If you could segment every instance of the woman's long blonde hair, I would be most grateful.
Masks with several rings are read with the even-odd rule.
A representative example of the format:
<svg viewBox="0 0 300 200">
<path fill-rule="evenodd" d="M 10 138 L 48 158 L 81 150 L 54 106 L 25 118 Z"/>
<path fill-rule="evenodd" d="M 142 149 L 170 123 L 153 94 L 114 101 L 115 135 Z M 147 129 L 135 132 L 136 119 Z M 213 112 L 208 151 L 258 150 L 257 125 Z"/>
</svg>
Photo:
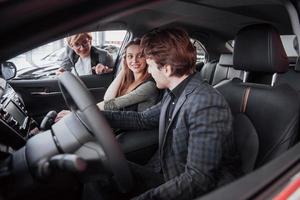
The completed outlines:
<svg viewBox="0 0 300 200">
<path fill-rule="evenodd" d="M 139 80 L 136 80 L 135 81 L 133 72 L 131 71 L 127 65 L 126 58 L 127 48 L 133 45 L 140 45 L 141 40 L 138 38 L 136 38 L 128 43 L 125 48 L 124 51 L 123 55 L 124 57 L 124 61 L 123 66 L 125 71 L 125 75 L 122 81 L 117 93 L 117 97 L 122 96 L 127 93 L 131 92 L 133 90 L 140 84 L 146 80 L 150 77 L 150 75 L 147 70 L 148 67 L 147 64 L 143 72 L 143 74 Z"/>
</svg>

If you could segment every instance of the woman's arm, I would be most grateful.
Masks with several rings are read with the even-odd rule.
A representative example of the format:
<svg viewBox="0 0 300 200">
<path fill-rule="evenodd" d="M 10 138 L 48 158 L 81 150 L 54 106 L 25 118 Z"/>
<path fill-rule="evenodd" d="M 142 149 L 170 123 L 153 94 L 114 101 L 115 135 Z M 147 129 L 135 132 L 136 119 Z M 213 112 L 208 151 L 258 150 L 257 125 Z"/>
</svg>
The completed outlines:
<svg viewBox="0 0 300 200">
<path fill-rule="evenodd" d="M 113 81 L 110 85 L 105 93 L 104 97 L 104 101 L 107 101 L 112 99 L 116 97 L 118 90 L 124 77 L 125 73 L 124 69 L 123 71 L 123 65 L 122 68 L 115 79 Z"/>
<path fill-rule="evenodd" d="M 148 81 L 142 84 L 134 90 L 127 94 L 113 99 L 107 100 L 104 101 L 104 103 L 100 103 L 104 108 L 104 110 L 119 110 L 125 107 L 140 103 L 146 101 L 150 98 L 154 98 L 157 94 L 157 90 L 156 85 L 153 81 Z"/>
</svg>

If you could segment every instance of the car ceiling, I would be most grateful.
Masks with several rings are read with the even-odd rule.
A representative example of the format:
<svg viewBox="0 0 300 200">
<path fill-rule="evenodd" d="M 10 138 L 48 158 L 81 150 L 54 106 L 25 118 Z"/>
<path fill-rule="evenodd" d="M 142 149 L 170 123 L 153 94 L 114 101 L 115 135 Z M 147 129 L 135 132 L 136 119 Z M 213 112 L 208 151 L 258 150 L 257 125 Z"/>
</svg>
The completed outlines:
<svg viewBox="0 0 300 200">
<path fill-rule="evenodd" d="M 291 32 L 291 28 L 288 15 L 280 1 L 268 0 L 249 1 L 248 4 L 246 0 L 241 1 L 225 0 L 197 0 L 192 0 L 190 1 L 165 1 L 158 3 L 122 18 L 122 20 L 126 22 L 132 28 L 136 30 L 142 30 L 175 23 L 185 26 L 190 26 L 195 28 L 195 30 L 199 29 L 216 32 L 228 39 L 232 38 L 240 28 L 249 24 L 260 23 L 273 23 L 278 29 L 282 31 L 282 34 L 286 34 Z M 136 19 L 140 19 L 138 23 Z"/>
<path fill-rule="evenodd" d="M 13 3 L 0 4 L 0 18 L 3 22 L 0 31 L 0 38 L 2 38 L 2 44 L 0 48 L 0 61 L 3 61 L 16 54 L 39 45 L 43 42 L 51 41 L 68 33 L 89 30 L 97 30 L 114 25 L 126 27 L 138 36 L 151 29 L 163 26 L 177 26 L 185 28 L 190 34 L 193 37 L 200 40 L 207 48 L 211 47 L 216 51 L 223 52 L 227 50 L 224 45 L 226 41 L 233 39 L 238 30 L 247 25 L 259 23 L 271 23 L 278 29 L 281 34 L 293 34 L 289 16 L 281 0 L 183 0 L 147 1 L 137 0 L 133 1 L 111 1 L 103 3 L 102 1 L 87 1 L 82 0 L 76 1 L 67 0 L 65 1 L 44 1 L 32 0 L 25 3 L 19 3 L 17 7 Z M 10 15 L 14 15 L 14 18 L 9 18 Z M 7 38 L 11 38 L 8 43 Z"/>
<path fill-rule="evenodd" d="M 281 34 L 292 34 L 292 30 L 288 14 L 285 8 L 280 1 L 266 0 L 247 1 L 227 0 L 188 0 L 186 1 L 163 1 L 135 12 L 125 17 L 123 15 L 122 19 L 129 27 L 133 31 L 141 34 L 156 27 L 165 26 L 178 26 L 183 27 L 188 30 L 191 36 L 198 39 L 207 47 L 213 46 L 215 48 L 222 40 L 222 46 L 227 41 L 233 39 L 238 30 L 247 25 L 259 23 L 270 23 L 279 29 Z"/>
</svg>

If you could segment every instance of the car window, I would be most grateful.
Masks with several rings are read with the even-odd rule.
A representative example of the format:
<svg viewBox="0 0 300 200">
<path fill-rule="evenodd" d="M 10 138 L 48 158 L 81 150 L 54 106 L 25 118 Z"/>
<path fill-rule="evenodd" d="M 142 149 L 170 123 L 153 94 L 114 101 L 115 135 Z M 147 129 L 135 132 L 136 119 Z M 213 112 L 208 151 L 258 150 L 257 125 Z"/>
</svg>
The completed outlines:
<svg viewBox="0 0 300 200">
<path fill-rule="evenodd" d="M 297 40 L 296 35 L 282 35 L 280 36 L 285 50 L 287 55 L 290 60 L 295 60 L 298 56 L 297 50 L 295 50 L 299 47 L 297 47 L 298 43 Z"/>
<path fill-rule="evenodd" d="M 66 54 L 67 48 L 67 43 L 65 38 L 58 40 L 41 46 L 19 55 L 9 60 L 15 64 L 17 68 L 17 74 L 16 79 L 40 79 L 51 78 L 56 77 L 55 72 L 60 66 L 60 62 L 61 63 Z M 92 45 L 99 49 L 103 49 L 107 51 L 112 57 L 114 62 L 115 62 L 121 46 L 127 32 L 126 30 L 115 30 L 113 31 L 104 31 L 92 32 Z"/>
<path fill-rule="evenodd" d="M 196 49 L 197 53 L 197 58 L 196 63 L 201 63 L 201 62 L 205 63 L 208 57 L 208 56 L 207 52 L 205 48 L 200 41 L 199 41 L 195 39 L 191 39 L 192 42 Z"/>
</svg>

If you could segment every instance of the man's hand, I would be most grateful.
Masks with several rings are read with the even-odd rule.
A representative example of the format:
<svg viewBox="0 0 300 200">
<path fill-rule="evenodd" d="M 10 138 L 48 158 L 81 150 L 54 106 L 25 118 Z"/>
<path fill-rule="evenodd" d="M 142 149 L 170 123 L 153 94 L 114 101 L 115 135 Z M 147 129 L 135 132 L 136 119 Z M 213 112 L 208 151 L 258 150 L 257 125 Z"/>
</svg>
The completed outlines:
<svg viewBox="0 0 300 200">
<path fill-rule="evenodd" d="M 72 111 L 67 110 L 63 110 L 59 112 L 56 117 L 54 121 L 55 123 L 59 121 L 61 119 L 66 115 L 70 113 Z"/>
<path fill-rule="evenodd" d="M 95 66 L 91 68 L 94 69 L 96 73 L 96 74 L 100 74 L 112 72 L 113 70 L 113 69 L 103 65 L 99 63 L 100 64 L 98 64 Z"/>
<path fill-rule="evenodd" d="M 64 68 L 60 67 L 59 69 L 55 71 L 55 73 L 57 76 L 62 74 L 65 70 Z"/>
</svg>

